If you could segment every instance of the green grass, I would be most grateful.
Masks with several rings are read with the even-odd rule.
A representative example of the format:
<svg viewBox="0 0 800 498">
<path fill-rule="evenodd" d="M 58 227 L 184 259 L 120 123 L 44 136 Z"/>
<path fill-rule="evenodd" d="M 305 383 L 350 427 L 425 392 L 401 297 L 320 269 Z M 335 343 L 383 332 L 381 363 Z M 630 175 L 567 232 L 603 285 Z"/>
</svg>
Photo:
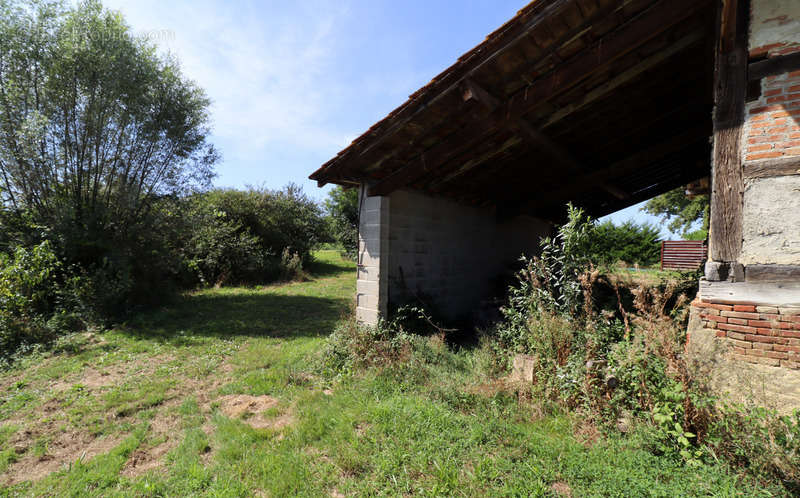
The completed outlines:
<svg viewBox="0 0 800 498">
<path fill-rule="evenodd" d="M 301 496 L 418 494 L 428 496 L 552 496 L 555 483 L 568 486 L 574 496 L 769 496 L 772 490 L 745 483 L 723 465 L 690 468 L 646 452 L 634 438 L 603 440 L 585 446 L 573 434 L 576 421 L 562 414 L 539 418 L 531 404 L 519 403 L 510 393 L 480 388 L 488 383 L 480 351 L 451 351 L 435 340 L 419 339 L 419 353 L 404 365 L 372 370 L 333 381 L 318 375 L 317 360 L 327 335 L 352 306 L 355 268 L 332 250 L 318 253 L 310 281 L 253 288 L 210 289 L 188 294 L 176 303 L 141 315 L 124 326 L 99 334 L 79 334 L 63 340 L 54 350 L 26 357 L 10 371 L 0 373 L 0 485 L 20 464 L 46 458 L 59 434 L 72 431 L 120 441 L 111 449 L 86 459 L 79 455 L 43 478 L 0 488 L 0 495 L 121 496 Z M 243 419 L 225 417 L 220 408 L 224 395 L 274 396 L 279 402 L 263 416 L 287 417 L 288 423 L 256 430 Z M 164 446 L 170 447 L 163 458 L 145 472 L 127 472 L 130 460 Z M 26 443 L 25 430 L 34 435 Z"/>
</svg>

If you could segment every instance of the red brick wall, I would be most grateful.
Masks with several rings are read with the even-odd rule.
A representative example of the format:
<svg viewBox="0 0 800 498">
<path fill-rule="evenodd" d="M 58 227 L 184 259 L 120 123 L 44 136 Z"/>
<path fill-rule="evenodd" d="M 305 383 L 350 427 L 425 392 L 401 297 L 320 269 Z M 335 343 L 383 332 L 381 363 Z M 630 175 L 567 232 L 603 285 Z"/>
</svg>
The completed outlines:
<svg viewBox="0 0 800 498">
<path fill-rule="evenodd" d="M 758 99 L 747 104 L 747 117 L 744 140 L 744 161 L 751 161 L 763 159 L 771 159 L 789 156 L 800 156 L 800 83 L 800 71 L 764 78 L 761 82 L 761 94 Z M 751 50 L 751 57 L 783 55 L 790 53 L 800 52 L 800 44 L 776 44 L 762 47 Z"/>
<path fill-rule="evenodd" d="M 731 347 L 732 358 L 736 360 L 795 369 L 800 369 L 800 308 L 790 307 L 759 306 L 748 304 L 736 304 L 713 302 L 702 302 L 697 300 L 691 304 L 698 312 L 704 328 L 715 330 L 717 337 L 726 340 Z"/>
</svg>

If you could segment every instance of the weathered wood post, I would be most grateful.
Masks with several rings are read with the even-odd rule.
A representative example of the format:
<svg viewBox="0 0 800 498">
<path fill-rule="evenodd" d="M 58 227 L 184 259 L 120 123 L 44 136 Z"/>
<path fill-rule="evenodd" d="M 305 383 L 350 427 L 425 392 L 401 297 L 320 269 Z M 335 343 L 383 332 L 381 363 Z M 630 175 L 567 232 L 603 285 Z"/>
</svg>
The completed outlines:
<svg viewBox="0 0 800 498">
<path fill-rule="evenodd" d="M 709 246 L 709 262 L 706 268 L 706 277 L 710 280 L 743 279 L 738 259 L 742 245 L 743 180 L 741 150 L 742 131 L 747 82 L 747 46 L 749 15 L 749 0 L 722 0 L 719 6 L 717 39 L 715 44 L 714 131 L 712 169 L 711 212 Z"/>
</svg>

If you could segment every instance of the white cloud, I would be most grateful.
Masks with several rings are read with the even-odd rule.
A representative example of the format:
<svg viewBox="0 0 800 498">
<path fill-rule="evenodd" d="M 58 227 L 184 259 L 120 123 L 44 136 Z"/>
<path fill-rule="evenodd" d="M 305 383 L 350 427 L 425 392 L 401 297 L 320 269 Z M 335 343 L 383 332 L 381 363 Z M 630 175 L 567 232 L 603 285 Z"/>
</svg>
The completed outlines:
<svg viewBox="0 0 800 498">
<path fill-rule="evenodd" d="M 329 153 L 345 146 L 355 134 L 353 130 L 342 131 L 335 126 L 336 95 L 348 91 L 334 78 L 336 55 L 348 8 L 346 3 L 311 2 L 300 5 L 281 3 L 279 7 L 259 6 L 253 3 L 175 2 L 160 0 L 106 0 L 107 7 L 121 11 L 135 31 L 160 34 L 166 32 L 175 36 L 155 36 L 161 50 L 171 52 L 178 58 L 186 75 L 206 90 L 211 98 L 214 135 L 225 143 L 223 154 L 227 161 L 252 161 L 263 158 L 267 147 L 303 148 L 307 152 Z"/>
</svg>

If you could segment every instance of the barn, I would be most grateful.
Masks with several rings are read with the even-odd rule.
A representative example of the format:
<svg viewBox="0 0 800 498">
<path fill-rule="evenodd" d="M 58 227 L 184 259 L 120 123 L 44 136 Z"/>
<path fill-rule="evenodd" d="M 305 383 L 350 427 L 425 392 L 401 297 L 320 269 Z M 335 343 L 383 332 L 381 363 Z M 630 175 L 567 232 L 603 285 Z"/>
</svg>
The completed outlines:
<svg viewBox="0 0 800 498">
<path fill-rule="evenodd" d="M 360 217 L 356 316 L 364 323 L 374 323 L 394 306 L 420 295 L 432 300 L 445 315 L 456 318 L 475 308 L 491 291 L 493 279 L 522 253 L 535 253 L 539 239 L 562 221 L 568 201 L 599 217 L 694 181 L 710 177 L 712 206 L 709 259 L 695 308 L 703 330 L 735 342 L 743 361 L 790 369 L 800 368 L 800 55 L 800 2 L 789 0 L 535 0 L 310 176 L 321 185 L 332 183 L 360 189 Z"/>
</svg>

